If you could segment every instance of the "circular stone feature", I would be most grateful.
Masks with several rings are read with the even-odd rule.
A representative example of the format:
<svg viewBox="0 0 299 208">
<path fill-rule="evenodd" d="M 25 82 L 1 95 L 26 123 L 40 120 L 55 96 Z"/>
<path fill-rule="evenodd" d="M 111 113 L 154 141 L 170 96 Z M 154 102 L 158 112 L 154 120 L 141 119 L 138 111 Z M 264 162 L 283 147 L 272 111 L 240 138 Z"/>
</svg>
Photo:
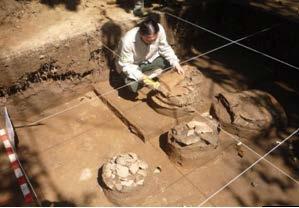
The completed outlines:
<svg viewBox="0 0 299 208">
<path fill-rule="evenodd" d="M 210 118 L 206 118 L 197 116 L 192 121 L 182 123 L 176 126 L 168 132 L 167 143 L 167 153 L 171 160 L 182 166 L 194 166 L 194 164 L 199 165 L 211 158 L 214 157 L 218 149 L 219 143 L 218 133 L 217 126 L 218 125 L 216 121 Z"/>
<path fill-rule="evenodd" d="M 185 75 L 180 75 L 175 71 L 169 71 L 162 74 L 159 78 L 160 85 L 159 89 L 153 92 L 149 99 L 149 103 L 153 108 L 157 112 L 168 116 L 175 117 L 181 117 L 190 114 L 194 113 L 194 107 L 196 109 L 204 103 L 203 96 L 200 96 L 200 87 L 203 75 L 198 71 L 196 67 L 188 66 L 184 66 L 185 71 Z"/>
<path fill-rule="evenodd" d="M 277 102 L 275 98 L 268 93 L 257 90 L 253 90 L 249 91 L 245 91 L 236 93 L 220 93 L 213 102 L 212 107 L 212 113 L 219 121 L 223 129 L 231 133 L 244 138 L 253 138 L 257 136 L 262 136 L 268 132 L 273 128 L 282 128 L 286 126 L 287 122 L 287 117 L 285 112 L 281 105 Z"/>
<path fill-rule="evenodd" d="M 138 204 L 138 201 L 144 197 L 145 182 L 147 178 L 148 172 L 147 172 L 149 167 L 147 163 L 139 158 L 135 153 L 127 153 L 123 154 L 120 154 L 111 158 L 108 162 L 103 165 L 102 170 L 102 175 L 101 175 L 103 183 L 105 184 L 104 191 L 107 197 L 114 203 L 118 205 L 131 205 Z"/>
</svg>

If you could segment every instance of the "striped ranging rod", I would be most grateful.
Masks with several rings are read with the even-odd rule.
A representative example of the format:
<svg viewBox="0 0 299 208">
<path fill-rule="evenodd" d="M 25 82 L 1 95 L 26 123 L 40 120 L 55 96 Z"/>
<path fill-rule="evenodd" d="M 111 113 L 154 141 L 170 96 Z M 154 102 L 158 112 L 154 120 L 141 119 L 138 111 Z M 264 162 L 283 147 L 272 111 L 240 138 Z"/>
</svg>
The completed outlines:
<svg viewBox="0 0 299 208">
<path fill-rule="evenodd" d="M 0 129 L 0 138 L 2 141 L 6 150 L 6 153 L 9 158 L 10 163 L 13 170 L 17 179 L 18 184 L 23 194 L 25 203 L 31 203 L 33 202 L 33 198 L 29 187 L 27 183 L 26 178 L 23 173 L 18 160 L 17 157 L 17 155 L 9 140 L 5 130 L 4 129 Z"/>
</svg>

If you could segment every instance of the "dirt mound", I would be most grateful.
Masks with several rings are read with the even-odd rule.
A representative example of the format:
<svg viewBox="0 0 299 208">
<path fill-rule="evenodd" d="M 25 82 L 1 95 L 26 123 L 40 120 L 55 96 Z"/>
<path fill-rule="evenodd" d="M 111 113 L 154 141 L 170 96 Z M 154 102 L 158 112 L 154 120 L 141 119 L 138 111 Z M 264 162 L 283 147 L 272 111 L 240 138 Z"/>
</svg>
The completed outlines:
<svg viewBox="0 0 299 208">
<path fill-rule="evenodd" d="M 159 113 L 169 116 L 174 117 L 181 117 L 195 112 L 194 108 L 199 106 L 203 103 L 203 99 L 200 93 L 200 87 L 203 75 L 194 67 L 189 66 L 185 66 L 185 76 L 180 75 L 174 71 L 170 71 L 163 74 L 159 79 L 161 85 L 159 89 L 154 93 L 152 93 L 149 104 Z"/>
<path fill-rule="evenodd" d="M 263 135 L 272 128 L 278 128 L 285 127 L 287 123 L 287 118 L 284 110 L 280 104 L 276 101 L 277 100 L 268 93 L 256 90 L 246 91 L 235 93 L 220 93 L 213 102 L 212 109 L 212 113 L 220 122 L 223 128 L 229 132 L 244 138 L 251 138 L 256 136 Z"/>
<path fill-rule="evenodd" d="M 203 164 L 204 162 L 213 157 L 217 154 L 217 150 L 219 145 L 219 141 L 217 127 L 217 122 L 211 118 L 195 117 L 191 121 L 182 123 L 176 126 L 168 132 L 167 143 L 167 153 L 172 161 L 182 166 L 191 166 Z"/>
</svg>

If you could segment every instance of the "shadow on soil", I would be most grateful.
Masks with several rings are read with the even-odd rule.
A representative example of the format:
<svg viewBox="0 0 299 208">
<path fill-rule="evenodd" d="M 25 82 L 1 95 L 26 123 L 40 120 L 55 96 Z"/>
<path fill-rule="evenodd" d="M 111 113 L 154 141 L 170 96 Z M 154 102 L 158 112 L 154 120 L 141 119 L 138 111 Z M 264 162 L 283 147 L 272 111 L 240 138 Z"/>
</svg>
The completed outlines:
<svg viewBox="0 0 299 208">
<path fill-rule="evenodd" d="M 296 14 L 296 7 L 298 7 L 298 1 L 295 0 L 281 1 L 272 2 L 267 0 L 260 0 L 254 3 L 256 3 L 257 3 L 256 7 L 260 9 L 262 11 L 268 11 L 280 14 L 282 14 L 286 17 L 295 17 L 294 20 L 298 14 Z M 251 5 L 249 4 L 254 2 L 247 0 L 242 0 L 241 3 L 242 4 L 245 6 L 249 6 Z"/>
<path fill-rule="evenodd" d="M 269 93 L 274 96 L 283 107 L 286 112 L 288 119 L 288 127 L 284 129 L 279 129 L 273 128 L 267 129 L 265 135 L 259 135 L 247 142 L 254 149 L 264 154 L 274 147 L 276 141 L 281 141 L 299 127 L 299 113 L 298 109 L 299 103 L 299 96 L 298 91 L 299 87 L 297 79 L 299 75 L 299 71 L 238 46 L 233 45 L 209 54 L 189 63 L 197 67 L 207 78 L 211 79 L 213 84 L 209 87 L 210 97 L 214 97 L 216 93 L 213 85 L 219 85 L 229 91 L 238 91 L 254 89 L 258 89 Z M 181 10 L 177 10 L 173 8 L 166 10 L 196 24 L 218 33 L 233 40 L 241 38 L 266 28 L 274 27 L 270 30 L 256 35 L 241 42 L 243 44 L 278 58 L 295 66 L 299 66 L 297 55 L 299 48 L 299 28 L 297 24 L 285 21 L 277 17 L 250 9 L 224 3 L 210 3 L 212 4 L 187 5 Z M 202 30 L 168 15 L 168 23 L 174 32 L 177 40 L 180 44 L 179 48 L 177 52 L 185 60 L 191 57 L 228 43 L 226 41 Z M 288 169 L 293 177 L 298 178 L 298 165 L 295 158 L 299 158 L 298 151 L 298 145 L 299 137 L 295 136 L 271 154 L 272 159 L 277 160 L 282 160 L 284 164 L 282 168 Z M 244 206 L 253 205 L 258 201 L 260 205 L 288 205 L 298 203 L 294 198 L 278 199 L 267 199 L 259 198 L 259 191 L 255 190 L 251 192 L 252 201 L 246 201 L 244 197 L 237 192 L 233 193 L 234 197 Z M 268 171 L 265 168 L 257 173 L 258 177 L 270 185 L 276 186 L 284 192 L 295 189 L 296 184 L 288 179 L 276 178 L 267 175 Z M 268 190 L 268 195 L 271 195 L 271 190 Z M 295 31 L 292 34 L 286 31 Z M 285 184 L 282 188 L 281 184 Z"/>
<path fill-rule="evenodd" d="M 101 39 L 104 44 L 110 48 L 108 49 L 105 47 L 102 48 L 102 51 L 105 58 L 106 59 L 109 70 L 109 81 L 111 86 L 118 91 L 118 95 L 123 98 L 127 100 L 136 101 L 136 94 L 130 92 L 127 88 L 128 87 L 121 87 L 125 85 L 124 79 L 116 70 L 115 61 L 117 57 L 118 52 L 118 48 L 119 42 L 121 38 L 124 33 L 122 30 L 121 26 L 116 23 L 112 21 L 108 21 L 100 28 L 102 36 Z M 113 50 L 115 53 L 113 54 L 109 49 Z"/>
<path fill-rule="evenodd" d="M 82 0 L 40 0 L 40 3 L 44 4 L 52 8 L 53 8 L 58 5 L 63 4 L 67 10 L 73 11 L 77 11 L 77 7 L 80 5 L 81 1 Z"/>
<path fill-rule="evenodd" d="M 103 189 L 107 189 L 108 188 L 104 182 L 102 176 L 103 170 L 103 166 L 99 168 L 98 173 L 97 181 L 99 186 Z"/>
<path fill-rule="evenodd" d="M 49 174 L 47 168 L 43 164 L 39 157 L 39 153 L 32 151 L 32 148 L 23 145 L 18 148 L 19 157 L 21 162 L 29 177 L 32 185 L 39 199 L 42 206 L 51 207 L 51 206 L 58 207 L 64 207 L 87 206 L 96 196 L 92 193 L 86 193 L 81 196 L 81 198 L 71 198 L 67 197 L 59 191 L 59 189 Z M 39 206 L 35 199 L 35 202 L 31 204 L 26 204 L 22 195 L 20 188 L 17 183 L 15 176 L 9 165 L 7 157 L 3 149 L 1 149 L 0 155 L 2 167 L 0 171 L 1 178 L 7 180 L 1 180 L 0 185 L 0 191 L 1 195 L 0 200 L 0 206 Z M 44 198 L 44 192 L 43 187 L 47 185 L 47 191 L 51 190 L 52 198 L 56 199 L 55 201 L 49 200 Z M 2 160 L 4 161 L 2 164 Z"/>
<path fill-rule="evenodd" d="M 30 181 L 40 199 L 43 195 L 43 191 L 42 189 L 43 185 L 50 186 L 56 197 L 59 201 L 52 202 L 48 200 L 41 201 L 41 206 L 76 206 L 75 204 L 66 200 L 65 199 L 62 194 L 60 194 L 57 187 L 55 186 L 47 172 L 46 168 L 43 164 L 39 159 L 39 154 L 31 150 L 30 147 L 24 146 L 18 147 L 19 157 L 20 161 L 29 176 Z M 26 204 L 22 195 L 20 188 L 17 183 L 15 176 L 9 165 L 7 158 L 6 158 L 6 169 L 1 172 L 1 178 L 5 178 L 7 180 L 1 180 L 0 186 L 1 194 L 7 197 L 1 200 L 1 206 L 38 206 L 37 200 L 32 204 Z M 40 181 L 46 179 L 46 184 L 40 184 L 39 180 Z M 6 157 L 5 153 L 1 151 L 1 156 Z M 34 197 L 33 192 L 32 195 Z"/>
<path fill-rule="evenodd" d="M 137 0 L 116 0 L 116 4 L 120 7 L 122 8 L 128 13 L 134 9 L 135 2 L 137 2 Z M 151 7 L 153 3 L 159 4 L 161 6 L 167 6 L 170 2 L 174 2 L 174 0 L 144 0 L 144 4 L 145 8 Z"/>
<path fill-rule="evenodd" d="M 240 206 L 290 206 L 298 204 L 298 199 L 292 196 L 298 195 L 298 185 L 291 180 L 285 176 L 276 171 L 269 171 L 269 169 L 272 169 L 267 163 L 261 162 L 248 171 L 240 178 L 225 189 L 236 201 Z M 241 172 L 251 165 L 248 161 L 244 160 L 239 166 Z"/>
<path fill-rule="evenodd" d="M 159 145 L 162 150 L 166 153 L 170 151 L 169 150 L 167 144 L 167 140 L 168 132 L 163 133 L 161 136 L 160 134 L 159 141 Z"/>
</svg>

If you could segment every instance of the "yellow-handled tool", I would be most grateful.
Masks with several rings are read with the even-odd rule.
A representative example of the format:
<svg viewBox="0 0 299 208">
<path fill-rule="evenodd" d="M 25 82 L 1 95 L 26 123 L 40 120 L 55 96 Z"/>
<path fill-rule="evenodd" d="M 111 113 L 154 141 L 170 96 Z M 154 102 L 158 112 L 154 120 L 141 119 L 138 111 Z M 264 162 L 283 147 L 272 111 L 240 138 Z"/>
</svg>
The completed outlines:
<svg viewBox="0 0 299 208">
<path fill-rule="evenodd" d="M 143 80 L 144 84 L 145 84 L 150 87 L 154 89 L 158 89 L 160 87 L 160 83 L 157 81 L 155 81 L 150 78 L 146 76 L 144 76 Z"/>
</svg>

